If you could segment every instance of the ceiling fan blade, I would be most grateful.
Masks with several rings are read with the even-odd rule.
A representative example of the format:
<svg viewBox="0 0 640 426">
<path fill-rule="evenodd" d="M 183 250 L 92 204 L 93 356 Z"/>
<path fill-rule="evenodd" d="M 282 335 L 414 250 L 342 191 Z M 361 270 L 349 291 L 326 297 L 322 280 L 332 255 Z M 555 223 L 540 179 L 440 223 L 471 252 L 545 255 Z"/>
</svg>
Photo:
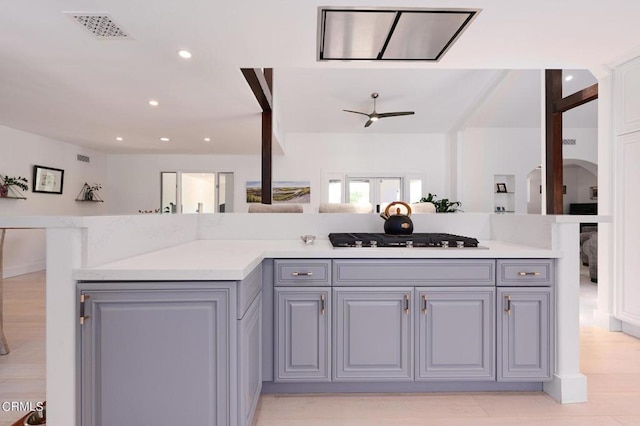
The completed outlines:
<svg viewBox="0 0 640 426">
<path fill-rule="evenodd" d="M 369 114 L 361 112 L 349 110 L 344 110 L 342 111 L 353 113 L 359 114 L 367 116 L 369 116 Z"/>
<path fill-rule="evenodd" d="M 364 128 L 365 126 L 365 128 L 370 126 L 374 121 L 370 119 L 365 123 Z"/>
<path fill-rule="evenodd" d="M 383 113 L 379 113 L 378 116 L 380 118 L 391 117 L 398 116 L 413 115 L 416 113 L 413 111 L 405 111 L 403 112 L 395 112 Z"/>
</svg>

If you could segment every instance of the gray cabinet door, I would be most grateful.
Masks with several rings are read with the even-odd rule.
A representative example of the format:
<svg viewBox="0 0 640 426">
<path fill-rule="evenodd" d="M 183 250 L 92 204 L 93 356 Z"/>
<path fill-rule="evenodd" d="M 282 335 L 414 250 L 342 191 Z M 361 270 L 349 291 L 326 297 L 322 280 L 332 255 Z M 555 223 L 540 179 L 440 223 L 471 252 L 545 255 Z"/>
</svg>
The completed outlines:
<svg viewBox="0 0 640 426">
<path fill-rule="evenodd" d="M 458 288 L 427 287 L 416 289 L 415 315 L 417 319 L 416 336 L 417 347 L 416 356 L 416 380 L 495 380 L 495 333 L 494 312 L 495 288 L 464 287 Z"/>
<path fill-rule="evenodd" d="M 276 316 L 275 339 L 275 363 L 274 382 L 297 382 L 330 381 L 330 320 L 331 304 L 329 288 L 315 287 L 298 288 L 294 287 L 275 287 Z"/>
<path fill-rule="evenodd" d="M 89 316 L 82 327 L 81 336 L 82 424 L 94 426 L 178 424 L 228 425 L 230 421 L 228 392 L 229 374 L 229 290 L 165 290 L 123 291 L 95 291 L 85 292 L 89 297 L 85 303 L 85 315 Z"/>
<path fill-rule="evenodd" d="M 413 379 L 412 301 L 413 287 L 389 287 L 357 288 L 333 287 L 334 305 L 334 372 L 333 379 L 337 381 L 400 381 Z"/>
<path fill-rule="evenodd" d="M 253 301 L 242 319 L 238 322 L 238 368 L 239 372 L 238 381 L 238 426 L 250 426 L 260 396 L 262 384 L 262 297 L 259 293 Z"/>
<path fill-rule="evenodd" d="M 542 381 L 551 379 L 553 362 L 553 314 L 552 291 L 550 287 L 539 287 L 537 288 L 499 288 L 497 295 L 498 314 L 497 325 L 498 342 L 497 347 L 497 381 Z"/>
</svg>

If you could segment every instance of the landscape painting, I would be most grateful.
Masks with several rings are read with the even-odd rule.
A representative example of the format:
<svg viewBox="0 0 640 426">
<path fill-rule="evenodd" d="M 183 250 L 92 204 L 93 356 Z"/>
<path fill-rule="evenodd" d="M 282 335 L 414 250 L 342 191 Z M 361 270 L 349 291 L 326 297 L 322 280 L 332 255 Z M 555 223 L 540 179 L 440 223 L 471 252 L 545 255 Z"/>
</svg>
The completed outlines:
<svg viewBox="0 0 640 426">
<path fill-rule="evenodd" d="M 276 181 L 272 183 L 272 200 L 274 204 L 285 203 L 310 203 L 310 181 Z M 247 203 L 261 203 L 261 181 L 246 181 L 246 199 Z"/>
</svg>

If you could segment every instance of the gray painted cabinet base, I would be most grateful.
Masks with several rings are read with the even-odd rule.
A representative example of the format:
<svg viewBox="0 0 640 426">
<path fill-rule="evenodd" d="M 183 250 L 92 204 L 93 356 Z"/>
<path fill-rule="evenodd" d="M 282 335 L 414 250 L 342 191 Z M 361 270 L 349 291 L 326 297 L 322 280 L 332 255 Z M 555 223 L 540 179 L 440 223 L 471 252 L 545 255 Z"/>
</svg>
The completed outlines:
<svg viewBox="0 0 640 426">
<path fill-rule="evenodd" d="M 89 316 L 82 328 L 82 424 L 88 426 L 201 424 L 225 426 L 229 424 L 229 328 L 230 298 L 228 289 L 202 290 L 86 291 L 89 297 L 85 303 L 85 315 Z"/>
<path fill-rule="evenodd" d="M 494 312 L 495 288 L 463 287 L 452 288 L 442 287 L 416 288 L 416 312 L 417 317 L 416 338 L 417 345 L 416 358 L 416 380 L 495 380 L 495 317 Z"/>
<path fill-rule="evenodd" d="M 510 288 L 504 287 L 498 289 L 497 298 L 499 307 L 498 311 L 497 330 L 498 339 L 497 350 L 498 354 L 497 373 L 497 381 L 537 381 L 550 380 L 552 375 L 552 357 L 554 353 L 553 315 L 552 290 L 548 287 L 522 288 Z"/>
<path fill-rule="evenodd" d="M 413 380 L 413 347 L 411 303 L 413 288 L 405 287 L 378 287 L 373 290 L 366 288 L 333 287 L 334 309 L 334 359 L 333 381 L 394 381 Z"/>
<path fill-rule="evenodd" d="M 238 426 L 250 426 L 258 403 L 262 386 L 262 298 L 259 293 L 250 306 L 242 319 L 238 321 L 238 368 L 239 372 L 238 395 Z"/>
<path fill-rule="evenodd" d="M 299 287 L 275 287 L 276 316 L 275 339 L 275 352 L 274 381 L 278 382 L 295 381 L 313 382 L 330 380 L 330 331 L 331 297 L 330 288 L 316 287 L 303 288 Z"/>
</svg>

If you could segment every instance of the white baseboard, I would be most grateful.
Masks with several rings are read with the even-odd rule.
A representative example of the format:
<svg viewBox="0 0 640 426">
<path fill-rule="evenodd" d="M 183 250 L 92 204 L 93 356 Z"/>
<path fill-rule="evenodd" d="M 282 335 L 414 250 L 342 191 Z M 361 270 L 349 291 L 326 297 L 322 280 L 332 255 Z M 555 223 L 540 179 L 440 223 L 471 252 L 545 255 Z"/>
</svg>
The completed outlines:
<svg viewBox="0 0 640 426">
<path fill-rule="evenodd" d="M 622 331 L 622 322 L 611 314 L 595 309 L 593 315 L 594 313 L 594 321 L 597 326 L 609 330 L 607 331 L 616 332 Z"/>
<path fill-rule="evenodd" d="M 8 267 L 5 265 L 3 272 L 3 278 L 9 278 L 26 274 L 43 270 L 46 268 L 46 262 L 43 260 L 42 262 L 38 262 L 26 265 L 16 266 L 12 266 Z"/>
<path fill-rule="evenodd" d="M 622 332 L 624 333 L 640 339 L 640 327 L 627 323 L 623 321 L 622 324 Z"/>
</svg>

